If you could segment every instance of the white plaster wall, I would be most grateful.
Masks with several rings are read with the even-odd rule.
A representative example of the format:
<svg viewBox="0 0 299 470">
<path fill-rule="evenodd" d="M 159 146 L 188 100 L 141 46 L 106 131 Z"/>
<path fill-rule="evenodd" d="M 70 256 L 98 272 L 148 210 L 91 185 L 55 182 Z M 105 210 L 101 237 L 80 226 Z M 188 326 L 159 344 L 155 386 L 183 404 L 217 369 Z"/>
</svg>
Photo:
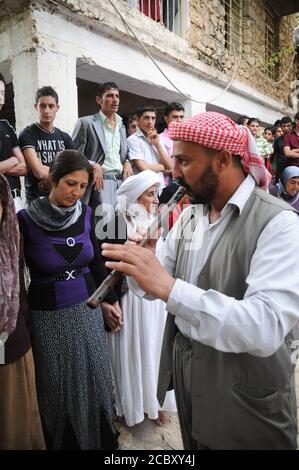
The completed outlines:
<svg viewBox="0 0 299 470">
<path fill-rule="evenodd" d="M 62 54 L 50 52 L 46 52 L 39 50 L 31 52 L 25 52 L 16 56 L 13 60 L 11 68 L 15 97 L 16 127 L 18 131 L 37 119 L 37 114 L 34 107 L 36 90 L 40 87 L 50 85 L 57 91 L 59 98 L 60 109 L 57 114 L 55 122 L 55 126 L 60 127 L 61 129 L 70 133 L 72 131 L 77 118 L 77 97 L 76 74 L 76 59 Z"/>
<path fill-rule="evenodd" d="M 115 32 L 99 34 L 100 24 L 93 28 L 83 16 L 81 25 L 75 24 L 61 16 L 40 10 L 11 20 L 6 31 L 0 34 L 0 63 L 8 60 L 12 61 L 13 82 L 16 96 L 15 103 L 16 108 L 17 128 L 20 129 L 37 118 L 33 106 L 35 92 L 38 87 L 51 84 L 57 91 L 60 97 L 61 106 L 56 123 L 58 127 L 71 132 L 77 117 L 76 60 L 80 58 L 80 65 L 77 69 L 78 76 L 84 78 L 94 70 L 93 81 L 101 81 L 102 71 L 109 75 L 111 81 L 116 79 L 121 89 L 137 94 L 164 100 L 177 99 L 186 103 L 188 115 L 205 110 L 205 102 L 213 99 L 222 93 L 225 85 L 216 78 L 207 76 L 209 68 L 204 65 L 202 71 L 198 69 L 198 61 L 196 66 L 188 65 L 174 61 L 165 55 L 155 55 L 155 59 L 167 75 L 185 94 L 203 103 L 195 103 L 180 95 L 158 70 L 136 43 L 117 38 Z M 213 104 L 236 113 L 257 116 L 266 123 L 272 123 L 282 115 L 291 111 L 283 108 L 281 104 L 265 96 L 245 84 L 234 82 L 229 91 L 219 97 Z"/>
<path fill-rule="evenodd" d="M 176 91 L 163 76 L 148 57 L 138 48 L 110 37 L 105 37 L 66 21 L 61 17 L 54 15 L 48 15 L 45 11 L 34 12 L 41 44 L 46 48 L 50 38 L 55 48 L 63 49 L 65 53 L 80 58 L 88 64 L 94 64 L 109 70 L 116 73 L 125 76 L 121 87 L 127 91 L 160 99 L 165 99 L 165 94 L 171 91 L 182 100 L 187 100 L 176 92 Z M 261 120 L 269 123 L 273 122 L 283 114 L 290 111 L 283 108 L 282 104 L 262 94 L 250 87 L 239 82 L 234 82 L 230 89 L 216 100 L 212 104 L 237 113 L 259 116 Z M 205 101 L 212 100 L 223 92 L 225 85 L 216 84 L 214 79 L 205 79 L 201 74 L 179 64 L 173 64 L 164 57 L 155 57 L 157 62 L 169 78 L 187 95 L 198 101 L 202 100 L 203 104 L 193 104 L 193 108 L 203 109 Z"/>
</svg>

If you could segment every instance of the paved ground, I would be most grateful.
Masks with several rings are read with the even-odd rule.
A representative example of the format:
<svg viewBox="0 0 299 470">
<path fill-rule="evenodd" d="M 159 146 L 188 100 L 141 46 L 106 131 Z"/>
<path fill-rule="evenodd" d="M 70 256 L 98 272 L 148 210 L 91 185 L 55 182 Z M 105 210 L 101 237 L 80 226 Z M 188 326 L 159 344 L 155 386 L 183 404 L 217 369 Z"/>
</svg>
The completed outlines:
<svg viewBox="0 0 299 470">
<path fill-rule="evenodd" d="M 116 423 L 117 427 L 121 434 L 119 441 L 122 450 L 179 450 L 183 449 L 177 415 L 176 413 L 169 413 L 169 423 L 161 427 L 156 426 L 153 422 L 147 419 L 143 422 L 135 426 L 130 428 L 123 424 Z M 297 409 L 298 423 L 299 421 L 299 363 L 295 371 L 296 382 L 297 404 Z M 299 447 L 299 434 L 298 436 L 298 449 Z"/>
<path fill-rule="evenodd" d="M 119 443 L 122 450 L 181 450 L 183 449 L 177 415 L 176 413 L 168 413 L 169 418 L 169 422 L 160 427 L 156 425 L 150 420 L 146 419 L 141 423 L 132 427 L 128 427 L 124 424 L 116 423 L 117 428 L 121 434 L 119 439 Z"/>
</svg>

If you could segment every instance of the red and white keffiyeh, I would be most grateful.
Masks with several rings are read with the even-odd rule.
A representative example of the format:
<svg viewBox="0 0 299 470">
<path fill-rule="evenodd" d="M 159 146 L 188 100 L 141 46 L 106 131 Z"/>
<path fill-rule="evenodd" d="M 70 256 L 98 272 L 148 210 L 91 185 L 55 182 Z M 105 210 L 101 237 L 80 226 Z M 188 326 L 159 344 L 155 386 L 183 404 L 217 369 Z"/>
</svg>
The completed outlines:
<svg viewBox="0 0 299 470">
<path fill-rule="evenodd" d="M 215 112 L 205 112 L 194 116 L 183 122 L 174 122 L 170 123 L 168 130 L 171 139 L 197 143 L 204 147 L 216 150 L 220 150 L 227 149 L 235 155 L 240 155 L 244 171 L 251 174 L 255 180 L 258 186 L 266 190 L 271 180 L 271 175 L 265 167 L 263 160 L 259 155 L 254 139 L 248 128 L 238 125 L 228 117 L 222 114 Z"/>
</svg>

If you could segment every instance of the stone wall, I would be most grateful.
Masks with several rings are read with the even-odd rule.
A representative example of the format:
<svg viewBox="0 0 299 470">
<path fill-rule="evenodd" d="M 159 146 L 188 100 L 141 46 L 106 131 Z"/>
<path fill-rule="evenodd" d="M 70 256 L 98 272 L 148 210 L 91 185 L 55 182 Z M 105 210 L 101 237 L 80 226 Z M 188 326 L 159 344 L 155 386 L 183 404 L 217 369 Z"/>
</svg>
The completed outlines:
<svg viewBox="0 0 299 470">
<path fill-rule="evenodd" d="M 272 99 L 276 100 L 288 107 L 291 103 L 291 91 L 295 78 L 295 67 L 292 67 L 288 76 L 280 85 L 273 84 L 263 71 L 265 64 L 265 36 L 264 32 L 265 18 L 265 0 L 243 0 L 242 41 L 242 55 L 237 55 L 228 51 L 225 45 L 225 13 L 224 0 L 182 0 L 182 7 L 185 15 L 189 9 L 189 27 L 182 38 L 141 14 L 122 0 L 115 0 L 114 3 L 138 37 L 152 51 L 178 65 L 189 68 L 191 72 L 198 73 L 223 85 L 235 74 L 236 80 L 249 86 Z M 58 2 L 65 6 L 60 12 L 70 11 L 77 15 L 71 15 L 73 22 L 86 26 L 84 19 L 90 21 L 89 30 L 120 39 L 125 42 L 131 43 L 132 37 L 113 8 L 107 0 L 62 0 Z M 296 24 L 295 15 L 281 18 L 278 31 L 277 48 L 292 44 L 293 29 Z M 291 55 L 283 55 L 274 80 L 280 80 L 288 71 L 291 60 Z M 43 9 L 49 7 L 53 12 L 57 10 L 55 5 L 44 0 L 35 4 Z M 236 65 L 236 58 L 239 65 Z"/>
<path fill-rule="evenodd" d="M 261 0 L 243 0 L 242 41 L 242 54 L 237 57 L 239 63 L 236 78 L 272 98 L 282 101 L 286 105 L 290 105 L 290 97 L 292 84 L 295 79 L 295 66 L 291 67 L 286 79 L 280 84 L 274 84 L 267 76 L 263 70 L 265 66 L 265 37 L 264 33 L 265 17 L 265 2 Z M 196 50 L 200 60 L 222 71 L 232 75 L 235 69 L 236 56 L 225 48 L 225 10 L 222 0 L 190 0 L 190 26 L 187 39 L 190 46 Z M 276 39 L 278 50 L 292 44 L 293 30 L 298 22 L 298 15 L 291 15 L 280 19 L 278 27 L 278 35 Z M 289 53 L 283 52 L 280 62 L 279 68 L 276 72 L 275 81 L 281 80 L 288 71 L 292 58 Z M 246 113 L 246 109 L 241 112 Z"/>
<path fill-rule="evenodd" d="M 291 114 L 289 97 L 291 93 L 290 82 L 294 82 L 294 73 L 278 87 L 273 86 L 259 68 L 264 59 L 264 5 L 262 0 L 244 0 L 242 55 L 239 60 L 240 64 L 236 67 L 234 55 L 225 48 L 225 10 L 222 0 L 181 0 L 183 6 L 182 37 L 178 36 L 160 24 L 143 15 L 123 0 L 113 0 L 116 11 L 107 0 L 61 0 L 53 3 L 46 0 L 0 0 L 5 7 L 0 10 L 0 64 L 9 64 L 11 77 L 22 69 L 20 86 L 14 84 L 17 93 L 24 94 L 21 84 L 26 73 L 26 82 L 33 90 L 47 79 L 54 83 L 62 96 L 68 97 L 64 76 L 73 73 L 72 84 L 75 88 L 75 72 L 81 79 L 92 80 L 93 74 L 84 68 L 99 67 L 117 74 L 115 81 L 121 80 L 123 89 L 136 94 L 167 100 L 183 99 L 150 60 L 136 40 L 141 40 L 173 83 L 185 93 L 186 107 L 190 103 L 190 114 L 201 111 L 206 101 L 236 114 L 245 113 L 256 114 L 265 122 L 269 123 L 284 113 Z M 290 44 L 295 17 L 286 17 L 281 20 L 280 45 Z M 288 68 L 290 57 L 281 60 L 280 79 Z M 30 107 L 21 106 L 18 120 L 21 124 L 25 119 L 23 110 Z M 223 91 L 235 72 L 235 78 L 228 91 Z M 120 12 L 131 29 L 131 33 L 117 13 Z M 64 70 L 57 74 L 56 65 Z M 190 95 L 195 101 L 188 100 Z"/>
</svg>

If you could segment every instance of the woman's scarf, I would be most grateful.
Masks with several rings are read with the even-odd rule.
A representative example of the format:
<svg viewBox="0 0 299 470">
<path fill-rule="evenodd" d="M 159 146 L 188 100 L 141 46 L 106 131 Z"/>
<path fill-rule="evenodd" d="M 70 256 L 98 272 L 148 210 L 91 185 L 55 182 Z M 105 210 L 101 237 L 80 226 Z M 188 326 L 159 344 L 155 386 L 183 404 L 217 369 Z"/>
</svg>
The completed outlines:
<svg viewBox="0 0 299 470">
<path fill-rule="evenodd" d="M 294 166 L 289 166 L 284 169 L 282 173 L 279 181 L 276 185 L 278 189 L 280 197 L 285 200 L 290 204 L 292 205 L 297 202 L 297 201 L 299 197 L 299 192 L 297 192 L 294 196 L 289 194 L 286 190 L 286 184 L 289 179 L 294 178 L 299 178 L 299 168 Z"/>
<path fill-rule="evenodd" d="M 75 223 L 79 218 L 82 212 L 82 205 L 81 201 L 77 201 L 76 204 L 70 207 L 59 207 L 53 204 L 49 201 L 48 197 L 40 197 L 31 202 L 28 208 L 28 212 L 31 218 L 38 226 L 47 231 L 60 231 L 65 229 L 69 227 Z"/>
<path fill-rule="evenodd" d="M 15 208 L 9 185 L 5 177 L 1 174 L 0 177 L 5 183 L 8 195 L 8 203 L 6 212 L 3 216 L 0 232 L 0 335 L 3 333 L 9 335 L 14 331 L 19 310 L 19 297 L 20 293 L 19 274 L 19 231 Z"/>
</svg>

